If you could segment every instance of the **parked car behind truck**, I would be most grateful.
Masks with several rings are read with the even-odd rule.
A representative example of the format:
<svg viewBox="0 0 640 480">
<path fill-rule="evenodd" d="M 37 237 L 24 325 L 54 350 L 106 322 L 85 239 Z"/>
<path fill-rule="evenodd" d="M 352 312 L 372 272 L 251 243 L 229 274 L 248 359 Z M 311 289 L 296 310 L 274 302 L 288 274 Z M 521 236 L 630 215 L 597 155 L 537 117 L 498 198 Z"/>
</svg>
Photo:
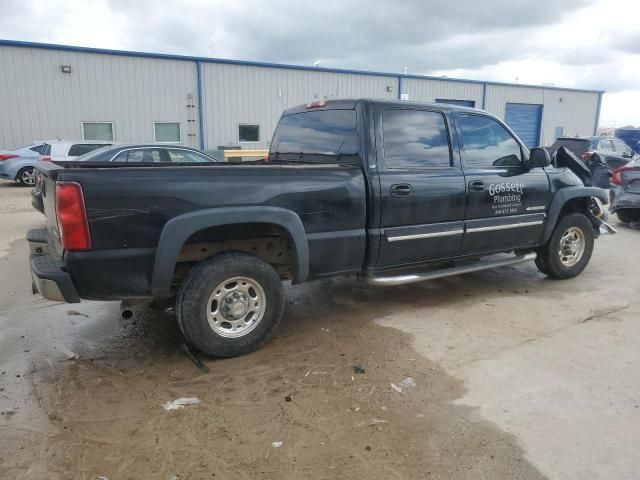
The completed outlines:
<svg viewBox="0 0 640 480">
<path fill-rule="evenodd" d="M 585 137 L 559 137 L 548 150 L 552 155 L 560 147 L 562 146 L 568 149 L 583 161 L 587 163 L 593 154 L 599 155 L 606 163 L 611 170 L 618 168 L 626 164 L 634 158 L 635 152 L 622 141 L 616 138 L 599 136 Z"/>
<path fill-rule="evenodd" d="M 43 158 L 56 161 L 63 161 L 78 157 L 98 148 L 113 144 L 113 142 L 91 141 L 70 141 L 54 140 L 56 141 L 35 142 L 30 145 L 18 148 L 8 152 L 0 153 L 0 179 L 16 181 L 24 186 L 33 186 L 35 183 L 35 166 L 39 159 Z"/>
<path fill-rule="evenodd" d="M 610 211 L 616 214 L 621 222 L 626 223 L 640 221 L 640 160 L 636 160 L 613 171 L 611 179 L 610 201 L 611 201 Z"/>
<path fill-rule="evenodd" d="M 113 162 L 118 163 L 126 162 L 131 164 L 138 163 L 207 163 L 220 161 L 213 157 L 193 148 L 176 145 L 171 146 L 154 144 L 122 144 L 111 146 L 105 146 L 78 157 L 74 160 L 81 162 L 96 164 Z M 36 170 L 36 183 L 31 192 L 32 199 L 31 204 L 38 211 L 44 214 L 44 208 L 41 191 L 40 173 Z"/>
<path fill-rule="evenodd" d="M 605 191 L 588 187 L 562 162 L 551 168 L 547 151 L 527 148 L 501 120 L 483 111 L 449 105 L 369 100 L 336 100 L 316 102 L 286 110 L 276 128 L 267 162 L 200 165 L 147 164 L 98 166 L 72 162 L 47 162 L 41 166 L 47 229 L 28 232 L 32 274 L 37 291 L 49 299 L 74 303 L 83 299 L 176 298 L 177 321 L 189 342 L 205 353 L 225 357 L 251 352 L 267 340 L 281 320 L 284 307 L 283 279 L 297 283 L 351 273 L 375 285 L 396 285 L 534 260 L 542 273 L 555 278 L 571 278 L 587 267 L 600 224 L 593 211 L 594 197 L 607 202 Z"/>
</svg>

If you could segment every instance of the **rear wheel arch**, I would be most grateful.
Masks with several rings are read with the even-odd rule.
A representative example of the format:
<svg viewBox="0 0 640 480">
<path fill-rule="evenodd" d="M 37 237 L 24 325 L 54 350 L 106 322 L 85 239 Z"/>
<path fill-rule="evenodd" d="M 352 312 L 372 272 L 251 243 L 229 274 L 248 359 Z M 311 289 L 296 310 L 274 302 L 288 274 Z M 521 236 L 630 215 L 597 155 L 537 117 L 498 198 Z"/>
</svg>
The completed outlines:
<svg viewBox="0 0 640 480">
<path fill-rule="evenodd" d="M 171 296 L 171 284 L 180 253 L 187 242 L 193 235 L 206 230 L 221 227 L 248 225 L 270 225 L 279 230 L 286 233 L 291 244 L 292 274 L 294 284 L 302 282 L 308 277 L 309 261 L 309 255 L 308 244 L 305 231 L 301 221 L 297 214 L 293 211 L 277 207 L 229 207 L 203 210 L 189 213 L 170 219 L 163 229 L 159 240 L 154 263 L 151 286 L 152 295 L 157 298 L 165 298 Z"/>
</svg>

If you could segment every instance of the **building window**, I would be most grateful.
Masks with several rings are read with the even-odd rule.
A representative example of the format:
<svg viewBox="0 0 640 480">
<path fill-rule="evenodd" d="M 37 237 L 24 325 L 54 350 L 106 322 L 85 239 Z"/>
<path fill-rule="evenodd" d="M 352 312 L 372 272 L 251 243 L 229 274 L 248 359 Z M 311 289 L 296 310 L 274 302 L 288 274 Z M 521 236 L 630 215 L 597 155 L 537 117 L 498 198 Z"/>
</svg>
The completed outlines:
<svg viewBox="0 0 640 480">
<path fill-rule="evenodd" d="M 181 134 L 180 123 L 176 122 L 154 122 L 154 141 L 157 143 L 181 143 Z"/>
<path fill-rule="evenodd" d="M 259 125 L 240 124 L 238 128 L 238 134 L 239 142 L 259 142 Z"/>
<path fill-rule="evenodd" d="M 473 100 L 448 99 L 435 99 L 436 104 L 437 103 L 448 104 L 462 106 L 475 108 L 475 101 Z"/>
<path fill-rule="evenodd" d="M 114 141 L 113 128 L 113 122 L 82 122 L 83 140 L 90 141 Z"/>
</svg>

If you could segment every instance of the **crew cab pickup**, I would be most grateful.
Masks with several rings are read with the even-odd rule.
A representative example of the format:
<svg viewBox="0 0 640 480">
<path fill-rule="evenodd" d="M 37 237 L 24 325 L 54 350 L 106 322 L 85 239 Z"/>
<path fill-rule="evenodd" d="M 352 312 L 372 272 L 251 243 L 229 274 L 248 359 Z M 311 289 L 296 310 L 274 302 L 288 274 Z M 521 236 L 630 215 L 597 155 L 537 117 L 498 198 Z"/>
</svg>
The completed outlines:
<svg viewBox="0 0 640 480">
<path fill-rule="evenodd" d="M 39 166 L 47 229 L 28 232 L 34 288 L 50 300 L 77 302 L 81 299 L 117 300 L 137 297 L 176 298 L 177 320 L 187 340 L 201 351 L 214 356 L 235 356 L 254 350 L 268 338 L 282 318 L 284 303 L 283 279 L 296 283 L 354 273 L 361 279 L 380 286 L 397 285 L 534 260 L 542 273 L 555 278 L 571 278 L 587 267 L 601 225 L 599 204 L 608 202 L 605 190 L 588 187 L 564 162 L 552 162 L 545 149 L 528 150 L 508 126 L 486 111 L 447 105 L 359 99 L 319 101 L 285 110 L 275 131 L 267 160 L 240 164 L 159 164 L 68 162 L 43 162 Z"/>
</svg>

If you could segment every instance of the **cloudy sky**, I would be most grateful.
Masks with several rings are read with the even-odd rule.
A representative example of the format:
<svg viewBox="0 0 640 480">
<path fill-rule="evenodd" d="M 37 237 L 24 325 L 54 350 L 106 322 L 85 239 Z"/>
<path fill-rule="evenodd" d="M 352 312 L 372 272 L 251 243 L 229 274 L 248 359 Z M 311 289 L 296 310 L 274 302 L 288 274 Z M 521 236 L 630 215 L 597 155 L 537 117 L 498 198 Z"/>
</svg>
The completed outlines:
<svg viewBox="0 0 640 480">
<path fill-rule="evenodd" d="M 437 0 L 326 0 L 310 2 L 299 0 L 192 0 L 165 2 L 146 0 L 0 0 L 0 38 L 118 49 L 171 53 L 310 65 L 322 58 L 321 66 L 399 72 L 406 66 L 410 73 L 523 83 L 541 84 L 605 90 L 600 126 L 640 125 L 640 0 Z"/>
</svg>

